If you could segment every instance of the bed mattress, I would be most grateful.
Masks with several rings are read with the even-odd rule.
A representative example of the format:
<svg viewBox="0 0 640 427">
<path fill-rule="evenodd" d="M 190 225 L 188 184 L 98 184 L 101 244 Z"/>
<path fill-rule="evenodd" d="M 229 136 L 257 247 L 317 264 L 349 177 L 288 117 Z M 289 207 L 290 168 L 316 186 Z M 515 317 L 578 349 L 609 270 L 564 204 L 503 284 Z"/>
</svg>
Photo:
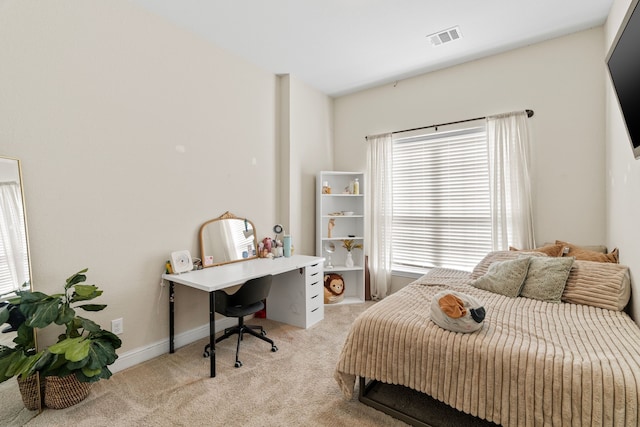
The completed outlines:
<svg viewBox="0 0 640 427">
<path fill-rule="evenodd" d="M 353 396 L 356 377 L 379 380 L 386 383 L 403 385 L 427 394 L 463 412 L 506 426 L 638 426 L 640 422 L 640 330 L 630 317 L 623 312 L 577 304 L 545 302 L 526 298 L 511 298 L 472 287 L 470 273 L 445 269 L 434 269 L 427 275 L 372 306 L 356 319 L 345 342 L 335 372 L 335 377 L 346 398 Z M 433 295 L 447 288 L 471 295 L 483 302 L 487 312 L 482 330 L 468 334 L 451 332 L 436 326 L 430 319 L 430 305 Z"/>
</svg>

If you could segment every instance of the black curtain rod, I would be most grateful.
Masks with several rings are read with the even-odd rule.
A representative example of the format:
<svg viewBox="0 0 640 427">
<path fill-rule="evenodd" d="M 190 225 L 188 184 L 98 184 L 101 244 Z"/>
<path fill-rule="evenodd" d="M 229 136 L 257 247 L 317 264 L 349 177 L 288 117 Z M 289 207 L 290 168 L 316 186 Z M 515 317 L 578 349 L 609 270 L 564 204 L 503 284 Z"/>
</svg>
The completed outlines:
<svg viewBox="0 0 640 427">
<path fill-rule="evenodd" d="M 397 131 L 392 132 L 392 134 L 402 133 L 407 132 L 426 129 L 433 128 L 437 128 L 441 126 L 463 123 L 473 121 L 486 119 L 486 115 L 485 117 L 480 117 L 476 118 L 457 121 L 439 124 L 432 125 Z M 534 115 L 534 111 L 529 109 L 525 110 L 526 114 L 527 112 L 527 117 L 530 118 Z M 364 139 L 369 139 L 366 135 Z"/>
</svg>

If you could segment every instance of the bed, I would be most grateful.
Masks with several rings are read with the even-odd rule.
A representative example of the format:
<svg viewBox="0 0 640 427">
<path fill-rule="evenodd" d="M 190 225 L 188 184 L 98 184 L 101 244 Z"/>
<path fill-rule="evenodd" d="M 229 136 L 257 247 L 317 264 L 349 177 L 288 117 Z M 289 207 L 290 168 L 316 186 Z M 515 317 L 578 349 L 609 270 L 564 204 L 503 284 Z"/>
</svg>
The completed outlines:
<svg viewBox="0 0 640 427">
<path fill-rule="evenodd" d="M 628 268 L 619 264 L 576 259 L 571 265 L 560 293 L 560 301 L 505 295 L 473 286 L 507 261 L 530 254 L 537 264 L 548 262 L 546 254 L 538 252 L 497 251 L 488 254 L 471 273 L 438 268 L 369 308 L 356 319 L 347 337 L 337 364 L 334 376 L 346 398 L 352 398 L 357 378 L 405 386 L 426 394 L 464 413 L 505 426 L 640 426 L 640 329 L 623 310 L 629 300 L 630 288 Z M 437 326 L 430 319 L 430 304 L 434 295 L 443 290 L 455 290 L 483 301 L 486 312 L 483 327 L 474 333 L 456 333 Z M 521 291 L 527 286 L 528 272 Z"/>
</svg>

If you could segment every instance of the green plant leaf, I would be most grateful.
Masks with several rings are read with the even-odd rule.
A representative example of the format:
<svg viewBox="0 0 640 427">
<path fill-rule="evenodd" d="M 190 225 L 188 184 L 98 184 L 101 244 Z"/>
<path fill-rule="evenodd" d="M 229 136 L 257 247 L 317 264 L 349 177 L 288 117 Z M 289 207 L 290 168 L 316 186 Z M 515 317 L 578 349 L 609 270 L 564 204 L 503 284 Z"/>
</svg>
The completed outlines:
<svg viewBox="0 0 640 427">
<path fill-rule="evenodd" d="M 72 286 L 78 283 L 82 283 L 82 282 L 86 281 L 86 275 L 82 274 L 87 272 L 89 268 L 86 268 L 69 277 L 66 281 L 65 290 L 69 289 Z"/>
<path fill-rule="evenodd" d="M 112 375 L 111 371 L 106 367 L 102 367 L 100 374 L 88 377 L 89 376 L 84 375 L 84 374 L 82 370 L 76 372 L 77 377 L 79 381 L 84 382 L 88 382 L 90 383 L 99 381 L 101 379 L 109 379 Z"/>
<path fill-rule="evenodd" d="M 38 360 L 34 366 L 34 371 L 40 371 L 44 370 L 47 366 L 50 366 L 54 359 L 57 356 L 46 350 L 43 350 L 41 356 Z"/>
<path fill-rule="evenodd" d="M 112 345 L 114 349 L 120 348 L 122 343 L 121 339 L 116 335 L 111 332 L 105 330 L 101 330 L 91 335 L 91 338 L 96 341 L 99 340 L 106 340 Z"/>
<path fill-rule="evenodd" d="M 13 361 L 15 356 L 16 350 L 2 345 L 2 350 L 0 354 L 0 382 L 3 382 L 12 377 L 13 375 L 9 374 L 8 370 Z"/>
<path fill-rule="evenodd" d="M 89 360 L 86 366 L 90 369 L 97 369 L 113 363 L 118 357 L 113 346 L 110 342 L 101 339 L 93 341 L 91 344 L 89 355 Z"/>
<path fill-rule="evenodd" d="M 64 354 L 65 360 L 73 362 L 77 362 L 87 357 L 89 353 L 89 350 L 92 342 L 81 337 L 76 338 L 68 338 L 49 347 L 49 352 L 56 354 Z"/>
<path fill-rule="evenodd" d="M 90 300 L 102 295 L 103 291 L 98 288 L 97 286 L 93 285 L 75 285 L 74 289 L 74 293 L 72 295 L 70 302 L 72 303 L 80 301 L 85 301 Z"/>
<path fill-rule="evenodd" d="M 65 376 L 70 373 L 66 367 L 67 362 L 63 355 L 54 354 L 46 349 L 43 358 L 48 357 L 47 361 L 40 368 L 43 375 L 48 376 L 52 375 L 59 376 Z"/>
<path fill-rule="evenodd" d="M 59 307 L 58 314 L 57 318 L 55 319 L 55 323 L 59 325 L 64 325 L 70 322 L 74 319 L 75 315 L 75 310 L 69 306 L 65 304 L 61 304 Z"/>
<path fill-rule="evenodd" d="M 43 328 L 54 322 L 58 316 L 59 306 L 60 301 L 57 299 L 48 299 L 40 302 L 32 313 L 30 314 L 23 312 L 27 318 L 26 324 L 31 327 L 38 328 Z M 21 305 L 21 312 L 22 310 L 22 304 Z"/>
<path fill-rule="evenodd" d="M 87 357 L 77 362 L 67 362 L 65 366 L 67 370 L 74 371 L 79 370 L 86 366 L 89 361 L 89 357 Z"/>
<path fill-rule="evenodd" d="M 87 377 L 93 377 L 100 374 L 102 371 L 102 367 L 101 367 L 97 369 L 89 369 L 85 367 L 80 371 Z"/>
<path fill-rule="evenodd" d="M 81 327 L 90 332 L 97 332 L 101 330 L 100 326 L 96 323 L 89 319 L 88 319 L 78 316 L 76 319 L 78 320 Z"/>
<path fill-rule="evenodd" d="M 42 353 L 26 356 L 23 352 L 17 351 L 12 355 L 11 360 L 9 365 L 4 372 L 9 376 L 16 376 L 20 375 L 24 377 L 28 376 L 34 372 L 34 367 L 37 362 L 42 355 Z"/>
<path fill-rule="evenodd" d="M 49 296 L 41 292 L 20 291 L 16 292 L 19 294 L 20 298 L 20 303 L 38 302 L 45 299 L 50 298 Z"/>
<path fill-rule="evenodd" d="M 16 336 L 13 341 L 19 349 L 27 350 L 31 349 L 35 349 L 35 341 L 33 328 L 29 327 L 25 322 L 19 326 Z"/>
</svg>

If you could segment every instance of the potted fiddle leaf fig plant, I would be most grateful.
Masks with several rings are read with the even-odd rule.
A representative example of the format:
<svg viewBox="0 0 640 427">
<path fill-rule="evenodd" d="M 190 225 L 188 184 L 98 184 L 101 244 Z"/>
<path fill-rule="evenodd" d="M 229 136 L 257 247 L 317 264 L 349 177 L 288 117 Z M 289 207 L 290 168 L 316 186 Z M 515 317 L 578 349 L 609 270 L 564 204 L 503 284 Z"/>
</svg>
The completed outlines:
<svg viewBox="0 0 640 427">
<path fill-rule="evenodd" d="M 63 292 L 50 295 L 41 292 L 17 291 L 18 296 L 11 300 L 11 304 L 17 305 L 26 319 L 22 327 L 25 331 L 45 328 L 53 324 L 64 326 L 64 332 L 59 335 L 56 343 L 36 353 L 32 350 L 24 352 L 24 357 L 20 357 L 19 368 L 2 370 L 2 357 L 0 353 L 0 381 L 6 376 L 20 375 L 25 376 L 37 373 L 45 385 L 45 403 L 48 407 L 59 408 L 68 407 L 82 400 L 88 395 L 90 383 L 109 378 L 112 374 L 108 367 L 117 359 L 116 349 L 120 348 L 121 340 L 111 332 L 104 330 L 95 322 L 77 314 L 76 309 L 92 312 L 102 311 L 107 305 L 87 303 L 103 294 L 97 285 L 85 285 L 87 268 L 73 275 L 66 280 Z"/>
</svg>

